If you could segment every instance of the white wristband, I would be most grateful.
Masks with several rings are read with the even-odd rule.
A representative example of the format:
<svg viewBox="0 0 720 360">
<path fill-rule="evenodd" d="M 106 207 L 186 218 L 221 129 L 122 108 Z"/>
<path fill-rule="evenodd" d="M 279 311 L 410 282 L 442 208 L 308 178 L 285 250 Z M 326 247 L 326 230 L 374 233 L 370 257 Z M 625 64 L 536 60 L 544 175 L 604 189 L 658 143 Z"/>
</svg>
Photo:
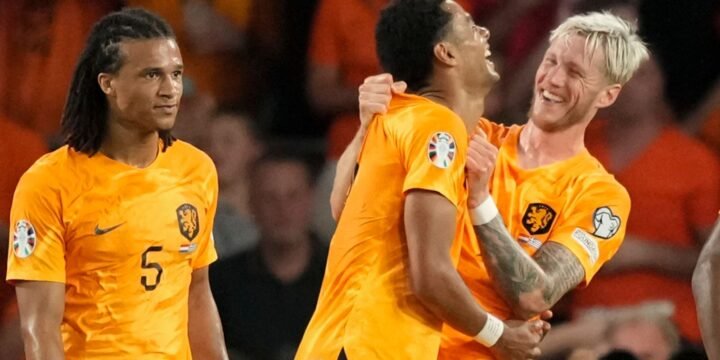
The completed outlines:
<svg viewBox="0 0 720 360">
<path fill-rule="evenodd" d="M 487 313 L 487 319 L 485 324 L 481 331 L 473 338 L 480 343 L 486 347 L 491 347 L 496 344 L 496 343 L 502 335 L 504 331 L 504 323 L 500 320 L 491 314 Z"/>
<path fill-rule="evenodd" d="M 483 203 L 476 207 L 470 210 L 470 213 L 473 225 L 478 226 L 483 225 L 488 223 L 496 217 L 499 213 L 499 212 L 494 202 L 493 198 L 489 195 Z"/>
</svg>

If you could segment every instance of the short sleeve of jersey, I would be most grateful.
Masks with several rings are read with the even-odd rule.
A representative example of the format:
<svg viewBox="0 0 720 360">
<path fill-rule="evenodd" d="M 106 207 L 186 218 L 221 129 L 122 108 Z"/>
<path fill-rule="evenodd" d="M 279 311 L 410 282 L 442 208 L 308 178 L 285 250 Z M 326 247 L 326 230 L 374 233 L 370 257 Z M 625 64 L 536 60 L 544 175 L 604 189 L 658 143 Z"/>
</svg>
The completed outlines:
<svg viewBox="0 0 720 360">
<path fill-rule="evenodd" d="M 204 185 L 207 200 L 205 205 L 206 213 L 204 218 L 205 222 L 201 228 L 198 243 L 198 250 L 192 261 L 192 265 L 193 269 L 197 269 L 205 267 L 214 262 L 218 258 L 214 243 L 214 239 L 212 233 L 217 206 L 218 198 L 218 179 L 215 167 L 211 165 L 211 173 L 207 178 Z"/>
<path fill-rule="evenodd" d="M 449 110 L 435 106 L 424 106 L 419 109 L 414 109 L 412 113 L 407 115 L 413 118 L 403 122 L 406 126 L 398 130 L 397 138 L 402 160 L 407 173 L 403 186 L 403 192 L 415 189 L 420 189 L 438 192 L 449 200 L 457 207 L 461 199 L 461 191 L 464 184 L 464 170 L 467 147 L 467 132 L 463 123 L 458 117 Z"/>
<path fill-rule="evenodd" d="M 578 258 L 584 269 L 585 273 L 583 284 L 586 286 L 604 263 L 612 258 L 619 248 L 624 238 L 630 209 L 630 198 L 628 192 L 617 182 L 603 181 L 586 185 L 587 189 L 581 192 L 572 200 L 573 204 L 559 220 L 551 235 L 550 241 L 562 244 L 566 247 Z"/>
<path fill-rule="evenodd" d="M 48 183 L 48 178 L 53 175 L 36 173 L 31 170 L 19 180 L 14 196 L 11 211 L 11 216 L 7 272 L 7 280 L 11 282 L 17 280 L 46 281 L 66 283 L 65 262 L 64 226 L 62 222 L 62 215 L 60 193 L 58 189 L 53 189 Z"/>
</svg>

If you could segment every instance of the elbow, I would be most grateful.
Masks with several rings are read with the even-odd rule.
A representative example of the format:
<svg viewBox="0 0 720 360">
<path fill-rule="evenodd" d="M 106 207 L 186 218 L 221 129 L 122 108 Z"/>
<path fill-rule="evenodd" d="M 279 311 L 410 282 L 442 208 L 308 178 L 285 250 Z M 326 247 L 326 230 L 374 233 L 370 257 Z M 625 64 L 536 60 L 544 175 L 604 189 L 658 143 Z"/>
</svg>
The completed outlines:
<svg viewBox="0 0 720 360">
<path fill-rule="evenodd" d="M 436 308 L 439 302 L 437 296 L 437 287 L 434 285 L 438 276 L 437 274 L 433 274 L 432 271 L 426 272 L 417 271 L 411 271 L 410 278 L 411 291 L 424 305 L 432 309 Z"/>
<path fill-rule="evenodd" d="M 331 194 L 329 204 L 330 202 L 330 208 L 332 217 L 335 222 L 337 222 L 342 212 L 344 206 L 345 200 L 343 196 L 340 196 L 335 189 Z"/>
</svg>

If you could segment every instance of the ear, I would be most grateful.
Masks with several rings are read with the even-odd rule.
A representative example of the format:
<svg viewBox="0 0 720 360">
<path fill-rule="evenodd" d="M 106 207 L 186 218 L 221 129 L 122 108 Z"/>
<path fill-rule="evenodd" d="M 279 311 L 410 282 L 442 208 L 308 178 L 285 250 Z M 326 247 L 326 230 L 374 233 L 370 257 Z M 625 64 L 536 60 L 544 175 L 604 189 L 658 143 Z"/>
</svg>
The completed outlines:
<svg viewBox="0 0 720 360">
<path fill-rule="evenodd" d="M 598 108 L 606 108 L 612 105 L 616 100 L 623 86 L 619 84 L 614 84 L 606 87 L 598 94 L 598 98 L 596 100 L 596 104 Z"/>
<path fill-rule="evenodd" d="M 102 91 L 108 96 L 115 96 L 115 90 L 113 86 L 113 76 L 108 73 L 99 73 L 97 79 L 99 85 Z"/>
<path fill-rule="evenodd" d="M 457 59 L 455 55 L 455 48 L 448 42 L 443 41 L 436 44 L 433 49 L 434 55 L 437 60 L 442 63 L 448 66 L 457 66 Z"/>
</svg>

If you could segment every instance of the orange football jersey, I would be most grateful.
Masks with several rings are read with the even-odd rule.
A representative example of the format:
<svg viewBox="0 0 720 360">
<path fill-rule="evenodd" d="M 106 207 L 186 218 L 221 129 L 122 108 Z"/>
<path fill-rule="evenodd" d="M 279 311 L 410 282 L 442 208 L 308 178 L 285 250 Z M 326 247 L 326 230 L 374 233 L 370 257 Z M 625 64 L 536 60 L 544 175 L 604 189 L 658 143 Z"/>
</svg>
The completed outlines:
<svg viewBox="0 0 720 360">
<path fill-rule="evenodd" d="M 409 95 L 394 95 L 387 114 L 376 117 L 369 127 L 358 161 L 358 170 L 330 246 L 327 267 L 316 310 L 308 326 L 296 356 L 298 360 L 337 359 L 341 349 L 352 359 L 436 359 L 440 344 L 442 323 L 411 292 L 408 275 L 409 268 L 403 218 L 405 193 L 417 189 L 435 191 L 445 197 L 458 208 L 456 235 L 451 255 L 455 262 L 461 248 L 458 239 L 472 232 L 466 207 L 467 192 L 464 186 L 464 169 L 468 138 L 464 122 L 447 108 L 421 97 Z"/>
<path fill-rule="evenodd" d="M 507 127 L 482 119 L 478 127 L 487 134 L 489 141 L 499 148 L 497 163 L 491 181 L 491 193 L 510 233 L 528 254 L 532 255 L 545 243 L 550 241 L 562 244 L 576 256 L 585 270 L 584 285 L 588 283 L 603 264 L 615 254 L 623 240 L 630 208 L 630 198 L 624 187 L 593 157 L 585 150 L 570 158 L 553 164 L 532 169 L 524 169 L 518 165 L 517 145 L 522 126 Z M 511 309 L 494 288 L 477 246 L 477 237 L 473 234 L 463 243 L 458 270 L 483 308 L 502 319 L 510 319 Z M 448 326 L 444 326 L 440 359 L 494 359 L 489 350 L 471 338 L 462 334 Z"/>
<path fill-rule="evenodd" d="M 65 146 L 41 158 L 22 177 L 15 193 L 11 213 L 11 230 L 7 277 L 9 281 L 23 280 L 65 283 L 65 309 L 61 329 L 67 359 L 101 358 L 106 359 L 191 359 L 188 332 L 188 293 L 193 270 L 207 266 L 216 259 L 211 233 L 218 195 L 217 174 L 210 158 L 187 143 L 177 141 L 142 170 L 113 160 L 100 153 L 92 156 L 77 152 Z"/>
</svg>

